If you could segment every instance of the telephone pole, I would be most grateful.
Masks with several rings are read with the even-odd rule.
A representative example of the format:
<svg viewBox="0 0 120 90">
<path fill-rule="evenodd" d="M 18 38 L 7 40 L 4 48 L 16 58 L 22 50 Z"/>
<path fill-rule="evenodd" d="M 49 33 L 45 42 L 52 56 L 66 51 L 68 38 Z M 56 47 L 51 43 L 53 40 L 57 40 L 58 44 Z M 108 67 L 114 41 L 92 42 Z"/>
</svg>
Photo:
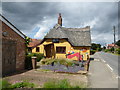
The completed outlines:
<svg viewBox="0 0 120 90">
<path fill-rule="evenodd" d="M 115 34 L 115 26 L 113 26 L 113 30 L 114 40 L 114 54 L 115 52 L 115 45 L 116 41 Z"/>
</svg>

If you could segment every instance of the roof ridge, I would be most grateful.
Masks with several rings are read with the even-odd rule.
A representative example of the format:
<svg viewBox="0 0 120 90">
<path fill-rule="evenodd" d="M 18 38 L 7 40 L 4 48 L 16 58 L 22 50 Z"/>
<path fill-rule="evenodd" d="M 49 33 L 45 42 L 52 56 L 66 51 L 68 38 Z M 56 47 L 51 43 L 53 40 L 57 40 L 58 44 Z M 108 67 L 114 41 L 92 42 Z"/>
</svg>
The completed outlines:
<svg viewBox="0 0 120 90">
<path fill-rule="evenodd" d="M 7 24 L 8 26 L 11 27 L 12 29 L 22 37 L 25 38 L 27 36 L 24 34 L 17 28 L 7 19 L 2 14 L 0 14 L 0 17 L 2 17 L 0 18 L 2 22 L 2 21 Z M 11 26 L 13 26 L 11 27 Z M 13 28 L 12 28 L 13 27 Z"/>
</svg>

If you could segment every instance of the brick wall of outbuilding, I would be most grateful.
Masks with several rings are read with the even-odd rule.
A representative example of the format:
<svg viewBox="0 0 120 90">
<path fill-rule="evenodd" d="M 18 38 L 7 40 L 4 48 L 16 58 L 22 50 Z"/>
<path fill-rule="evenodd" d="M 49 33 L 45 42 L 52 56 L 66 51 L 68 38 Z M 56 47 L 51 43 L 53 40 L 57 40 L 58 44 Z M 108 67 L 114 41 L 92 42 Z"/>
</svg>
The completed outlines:
<svg viewBox="0 0 120 90">
<path fill-rule="evenodd" d="M 6 39 L 15 41 L 16 43 L 16 71 L 23 70 L 24 69 L 25 59 L 25 47 L 26 49 L 25 44 L 25 40 L 17 33 L 13 30 L 7 25 L 3 22 L 2 23 L 2 32 L 7 32 L 7 36 L 3 36 L 2 34 L 2 39 Z"/>
</svg>

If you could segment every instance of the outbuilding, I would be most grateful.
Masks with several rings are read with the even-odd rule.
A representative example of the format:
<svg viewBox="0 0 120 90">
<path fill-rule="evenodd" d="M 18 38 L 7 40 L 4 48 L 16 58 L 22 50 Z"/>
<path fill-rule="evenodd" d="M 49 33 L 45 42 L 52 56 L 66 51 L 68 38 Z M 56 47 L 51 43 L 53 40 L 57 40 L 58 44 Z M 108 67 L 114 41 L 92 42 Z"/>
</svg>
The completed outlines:
<svg viewBox="0 0 120 90">
<path fill-rule="evenodd" d="M 0 31 L 2 31 L 2 73 L 3 76 L 6 75 L 10 74 L 17 71 L 23 70 L 25 65 L 25 54 L 26 50 L 25 39 L 25 35 L 19 30 L 10 22 L 4 17 L 5 16 L 0 15 L 0 21 L 2 29 L 1 27 L 2 30 L 1 29 Z"/>
</svg>

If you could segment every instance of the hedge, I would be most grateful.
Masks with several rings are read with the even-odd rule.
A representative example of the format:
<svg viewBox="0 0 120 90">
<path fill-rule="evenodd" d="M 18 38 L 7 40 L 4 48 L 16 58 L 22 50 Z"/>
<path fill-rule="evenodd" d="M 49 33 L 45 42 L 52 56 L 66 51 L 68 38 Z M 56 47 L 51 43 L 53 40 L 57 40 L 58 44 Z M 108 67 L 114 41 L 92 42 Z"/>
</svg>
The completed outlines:
<svg viewBox="0 0 120 90">
<path fill-rule="evenodd" d="M 25 64 L 25 69 L 32 69 L 32 63 L 31 58 L 32 56 L 36 56 L 38 58 L 36 59 L 38 63 L 43 57 L 44 57 L 42 53 L 29 53 L 26 55 Z"/>
<path fill-rule="evenodd" d="M 120 48 L 117 48 L 116 51 L 119 55 L 120 53 Z"/>
<path fill-rule="evenodd" d="M 90 50 L 90 55 L 91 55 L 95 54 L 96 50 Z"/>
</svg>

